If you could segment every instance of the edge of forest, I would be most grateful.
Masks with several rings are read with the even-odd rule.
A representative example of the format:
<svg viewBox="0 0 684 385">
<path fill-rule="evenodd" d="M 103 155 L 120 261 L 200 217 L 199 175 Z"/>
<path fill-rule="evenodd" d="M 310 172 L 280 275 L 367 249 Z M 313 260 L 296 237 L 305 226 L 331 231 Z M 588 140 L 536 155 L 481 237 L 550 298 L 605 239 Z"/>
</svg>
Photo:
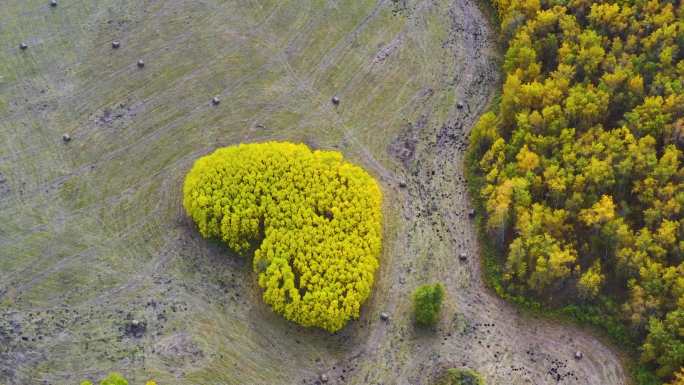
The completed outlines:
<svg viewBox="0 0 684 385">
<path fill-rule="evenodd" d="M 502 268 L 504 261 L 487 235 L 485 227 L 485 211 L 484 202 L 479 192 L 484 185 L 483 178 L 477 174 L 478 158 L 469 141 L 463 161 L 469 199 L 475 212 L 473 221 L 476 228 L 479 245 L 479 261 L 481 265 L 482 277 L 486 288 L 493 294 L 511 304 L 518 310 L 531 317 L 567 324 L 580 328 L 608 346 L 619 357 L 629 376 L 630 383 L 624 385 L 660 385 L 660 382 L 651 369 L 639 363 L 638 354 L 639 342 L 617 318 L 615 305 L 606 298 L 601 299 L 603 305 L 599 306 L 590 304 L 569 304 L 557 306 L 547 303 L 543 303 L 533 298 L 515 294 L 507 290 L 502 283 L 503 277 Z M 476 3 L 496 32 L 502 36 L 498 47 L 504 54 L 508 45 L 508 40 L 503 34 L 500 27 L 500 17 L 491 0 L 480 0 Z M 499 86 L 496 91 L 486 111 L 497 111 L 502 91 Z"/>
</svg>

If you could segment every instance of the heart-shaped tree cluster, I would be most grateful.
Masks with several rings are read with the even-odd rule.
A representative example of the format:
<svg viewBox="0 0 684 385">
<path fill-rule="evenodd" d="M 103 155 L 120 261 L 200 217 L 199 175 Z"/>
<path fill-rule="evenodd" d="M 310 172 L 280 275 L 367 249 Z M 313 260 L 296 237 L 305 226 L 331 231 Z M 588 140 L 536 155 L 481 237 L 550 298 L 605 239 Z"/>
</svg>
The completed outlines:
<svg viewBox="0 0 684 385">
<path fill-rule="evenodd" d="M 332 332 L 341 329 L 349 319 L 358 318 L 360 307 L 370 294 L 382 241 L 381 189 L 373 177 L 361 168 L 345 161 L 338 151 L 311 151 L 306 145 L 283 142 L 268 142 L 233 146 L 220 149 L 196 161 L 184 182 L 184 206 L 204 237 L 220 238 L 232 249 L 243 255 L 254 252 L 253 266 L 258 275 L 259 285 L 264 289 L 263 298 L 277 313 L 304 326 L 317 326 Z"/>
</svg>

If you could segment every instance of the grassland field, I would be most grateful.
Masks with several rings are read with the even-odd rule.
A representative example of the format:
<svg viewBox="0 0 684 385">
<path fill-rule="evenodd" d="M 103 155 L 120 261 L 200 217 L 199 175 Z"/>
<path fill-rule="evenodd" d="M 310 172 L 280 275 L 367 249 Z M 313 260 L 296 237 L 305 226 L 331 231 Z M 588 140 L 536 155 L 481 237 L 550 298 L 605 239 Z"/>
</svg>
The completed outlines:
<svg viewBox="0 0 684 385">
<path fill-rule="evenodd" d="M 0 385 L 66 385 L 120 370 L 135 384 L 154 377 L 158 384 L 314 384 L 324 372 L 333 384 L 427 384 L 445 367 L 471 367 L 493 385 L 551 384 L 624 385 L 627 380 L 619 355 L 585 331 L 524 315 L 486 290 L 480 276 L 475 227 L 471 220 L 462 163 L 470 127 L 489 104 L 500 84 L 500 38 L 476 0 L 61 0 L 56 8 L 44 0 L 1 0 L 0 5 Z M 262 303 L 249 260 L 237 257 L 219 243 L 202 239 L 181 207 L 181 183 L 194 160 L 221 146 L 274 139 L 308 143 L 311 147 L 341 150 L 349 160 L 367 168 L 382 184 L 385 196 L 385 242 L 374 291 L 360 318 L 335 335 L 290 324 Z M 433 332 L 413 328 L 410 295 L 417 285 L 442 280 L 447 293 L 441 321 Z M 578 349 L 585 354 L 582 361 L 572 359 Z M 379 319 L 380 312 L 390 313 L 389 323 Z M 112 40 L 121 41 L 120 49 L 112 49 Z M 131 329 L 133 319 L 145 330 Z M 329 101 L 338 94 L 339 107 Z M 459 262 L 462 251 L 470 257 Z"/>
</svg>

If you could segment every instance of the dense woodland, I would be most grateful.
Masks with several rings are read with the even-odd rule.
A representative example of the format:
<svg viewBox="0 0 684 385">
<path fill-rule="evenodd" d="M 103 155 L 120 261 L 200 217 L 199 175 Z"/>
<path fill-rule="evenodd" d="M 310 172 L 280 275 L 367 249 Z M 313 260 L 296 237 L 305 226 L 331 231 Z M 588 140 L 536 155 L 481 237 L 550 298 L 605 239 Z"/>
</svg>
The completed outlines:
<svg viewBox="0 0 684 385">
<path fill-rule="evenodd" d="M 184 207 L 197 224 L 202 236 L 221 239 L 234 251 L 247 256 L 254 252 L 253 266 L 258 275 L 259 285 L 264 289 L 263 298 L 276 312 L 304 326 L 317 326 L 332 332 L 340 330 L 350 318 L 358 318 L 361 304 L 370 296 L 382 241 L 382 193 L 375 179 L 361 168 L 345 161 L 340 153 L 335 151 L 311 151 L 306 145 L 283 142 L 266 142 L 226 147 L 198 160 L 186 177 L 184 185 Z"/>
<path fill-rule="evenodd" d="M 674 375 L 684 364 L 684 170 L 682 165 L 684 144 L 684 9 L 679 1 L 495 0 L 503 33 L 509 41 L 503 64 L 505 75 L 502 93 L 493 111 L 484 115 L 472 132 L 470 153 L 472 177 L 486 214 L 485 230 L 500 257 L 502 290 L 557 306 L 573 303 L 597 305 L 638 340 L 640 361 L 664 381 L 677 381 Z"/>
</svg>

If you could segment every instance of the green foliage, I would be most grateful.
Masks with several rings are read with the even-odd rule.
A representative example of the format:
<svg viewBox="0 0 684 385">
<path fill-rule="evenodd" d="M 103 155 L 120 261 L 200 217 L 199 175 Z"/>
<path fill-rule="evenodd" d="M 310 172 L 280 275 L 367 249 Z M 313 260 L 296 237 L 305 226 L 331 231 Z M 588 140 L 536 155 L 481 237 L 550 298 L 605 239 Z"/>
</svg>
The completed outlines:
<svg viewBox="0 0 684 385">
<path fill-rule="evenodd" d="M 510 40 L 504 63 L 506 79 L 495 111 L 485 114 L 473 130 L 468 157 L 472 190 L 486 216 L 480 228 L 490 238 L 492 257 L 485 261 L 485 273 L 497 293 L 538 308 L 543 304 L 572 304 L 563 312 L 584 323 L 599 325 L 615 339 L 643 342 L 641 361 L 666 380 L 684 364 L 684 337 L 678 318 L 684 307 L 684 168 L 681 164 L 684 144 L 684 9 L 678 1 L 581 1 L 495 0 L 503 32 Z M 619 304 L 606 307 L 605 297 L 612 297 Z"/>
<path fill-rule="evenodd" d="M 98 384 L 101 385 L 127 385 L 129 384 L 127 380 L 120 374 L 115 372 L 112 372 L 104 379 Z M 87 380 L 82 382 L 81 381 L 81 385 L 93 385 L 93 383 Z"/>
<path fill-rule="evenodd" d="M 639 365 L 632 368 L 632 375 L 634 379 L 636 384 L 641 385 L 661 385 L 662 381 L 654 374 L 652 370 L 642 365 Z M 684 384 L 677 384 L 680 385 L 684 385 Z"/>
<path fill-rule="evenodd" d="M 447 370 L 445 374 L 434 384 L 437 385 L 486 385 L 484 380 L 479 373 L 467 368 L 457 369 L 453 368 Z"/>
<path fill-rule="evenodd" d="M 678 370 L 684 362 L 684 320 L 684 309 L 668 313 L 664 321 L 652 316 L 649 325 L 649 332 L 645 342 L 642 348 L 643 352 L 642 359 L 646 362 L 654 361 L 658 363 L 659 367 L 656 373 L 662 377 L 668 376 Z"/>
<path fill-rule="evenodd" d="M 129 383 L 120 373 L 112 372 L 104 379 L 100 383 L 100 385 L 128 385 Z M 92 381 L 85 380 L 79 385 L 93 385 Z M 152 380 L 147 381 L 145 385 L 156 385 L 156 382 Z"/>
<path fill-rule="evenodd" d="M 610 300 L 604 298 L 604 302 L 596 304 L 572 304 L 559 309 L 558 314 L 572 319 L 579 322 L 580 324 L 593 326 L 603 330 L 612 340 L 618 342 L 623 348 L 636 348 L 634 341 L 635 337 L 634 332 L 627 327 L 618 319 L 619 311 Z"/>
<path fill-rule="evenodd" d="M 128 382 L 121 374 L 117 373 L 110 373 L 104 380 L 100 382 L 100 385 L 128 385 Z"/>
<path fill-rule="evenodd" d="M 416 289 L 414 296 L 414 307 L 415 319 L 418 325 L 425 326 L 433 326 L 438 320 L 442 302 L 444 297 L 444 287 L 439 283 L 432 285 L 424 285 Z"/>
<path fill-rule="evenodd" d="M 382 226 L 382 193 L 376 181 L 362 169 L 345 161 L 338 151 L 311 151 L 306 145 L 281 142 L 245 144 L 220 149 L 196 161 L 184 182 L 184 207 L 195 222 L 203 236 L 223 239 L 232 250 L 245 255 L 254 250 L 253 266 L 258 275 L 259 285 L 264 289 L 263 298 L 276 312 L 301 325 L 321 327 L 331 332 L 341 329 L 350 318 L 358 318 L 361 305 L 369 296 L 378 264 L 377 257 L 381 249 Z"/>
</svg>

